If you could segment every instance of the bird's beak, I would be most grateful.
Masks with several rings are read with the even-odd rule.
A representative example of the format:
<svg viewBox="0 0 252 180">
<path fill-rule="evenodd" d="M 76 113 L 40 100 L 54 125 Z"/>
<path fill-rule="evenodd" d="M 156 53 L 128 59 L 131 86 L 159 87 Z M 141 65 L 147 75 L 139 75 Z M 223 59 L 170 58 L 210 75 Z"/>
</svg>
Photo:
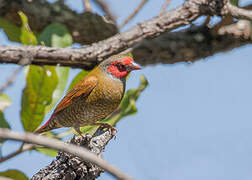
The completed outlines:
<svg viewBox="0 0 252 180">
<path fill-rule="evenodd" d="M 139 70 L 143 68 L 138 64 L 134 62 L 132 62 L 130 66 L 130 69 L 133 70 Z"/>
</svg>

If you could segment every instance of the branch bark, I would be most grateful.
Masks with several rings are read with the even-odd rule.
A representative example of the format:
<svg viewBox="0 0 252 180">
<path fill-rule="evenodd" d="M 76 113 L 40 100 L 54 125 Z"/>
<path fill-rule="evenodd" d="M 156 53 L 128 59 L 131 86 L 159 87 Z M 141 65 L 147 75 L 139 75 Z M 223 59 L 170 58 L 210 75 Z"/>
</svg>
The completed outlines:
<svg viewBox="0 0 252 180">
<path fill-rule="evenodd" d="M 56 164 L 51 164 L 50 168 L 55 168 L 54 171 L 49 172 L 45 170 L 41 170 L 38 174 L 34 175 L 33 179 L 42 179 L 43 175 L 48 177 L 48 172 L 53 176 L 56 175 L 61 175 L 64 177 L 61 179 L 69 179 L 70 175 L 72 175 L 72 177 L 76 176 L 75 172 L 79 175 L 85 176 L 85 178 L 94 175 L 99 176 L 103 169 L 109 172 L 110 174 L 119 179 L 123 179 L 128 180 L 133 179 L 127 175 L 123 173 L 115 167 L 106 162 L 97 156 L 97 155 L 101 156 L 101 153 L 108 141 L 113 137 L 113 133 L 109 130 L 102 133 L 101 128 L 92 138 L 87 136 L 83 139 L 77 138 L 76 140 L 74 137 L 73 141 L 82 145 L 82 144 L 89 148 L 91 152 L 88 149 L 71 144 L 67 144 L 61 141 L 43 136 L 39 135 L 35 135 L 31 133 L 24 134 L 11 131 L 8 129 L 4 129 L 0 128 L 0 138 L 13 140 L 26 142 L 43 146 L 59 150 L 66 152 L 65 154 L 60 151 L 59 157 L 59 161 L 55 161 Z M 73 175 L 65 173 L 67 169 L 72 167 L 76 167 L 74 168 L 78 171 L 73 171 Z M 69 166 L 63 165 L 70 162 Z M 64 157 L 68 157 L 70 159 L 62 158 Z M 61 164 L 57 164 L 57 162 L 62 163 L 62 167 Z M 77 168 L 79 167 L 84 169 Z M 97 165 L 98 167 L 94 166 Z"/>
<path fill-rule="evenodd" d="M 236 23 L 220 28 L 217 33 L 212 33 L 212 29 L 205 27 L 196 27 L 177 32 L 172 32 L 166 33 L 156 38 L 150 39 L 146 39 L 133 48 L 131 50 L 136 61 L 142 65 L 150 65 L 159 63 L 166 64 L 172 64 L 180 62 L 193 62 L 202 58 L 205 58 L 214 54 L 231 50 L 238 47 L 251 43 L 250 37 L 251 31 L 250 21 L 241 20 Z M 29 57 L 32 64 L 43 65 L 54 65 L 59 64 L 65 66 L 77 67 L 81 68 L 90 69 L 99 62 L 95 59 L 85 59 L 81 60 L 87 53 L 85 48 L 81 49 L 72 49 L 68 48 L 64 49 L 51 48 L 39 46 L 0 46 L 0 63 L 13 63 L 17 64 L 23 57 L 25 58 Z M 72 56 L 78 56 L 80 60 L 71 59 Z"/>
<path fill-rule="evenodd" d="M 244 9 L 239 9 L 237 13 L 232 12 L 234 6 L 230 5 L 227 0 L 188 0 L 181 6 L 164 14 L 163 14 L 148 21 L 143 22 L 123 33 L 118 34 L 103 41 L 78 49 L 64 48 L 53 48 L 37 46 L 36 47 L 28 46 L 0 46 L 0 59 L 2 63 L 17 63 L 24 57 L 29 57 L 32 63 L 41 65 L 46 64 L 52 65 L 59 64 L 67 66 L 77 67 L 89 69 L 104 59 L 114 54 L 116 54 L 133 47 L 133 54 L 138 62 L 145 65 L 159 62 L 164 63 L 169 63 L 193 61 L 203 57 L 206 57 L 215 53 L 232 49 L 232 48 L 241 46 L 250 42 L 249 39 L 240 38 L 235 38 L 232 32 L 227 36 L 225 32 L 217 36 L 212 35 L 207 28 L 203 29 L 200 26 L 196 31 L 192 28 L 185 32 L 185 31 L 163 34 L 166 32 L 190 23 L 198 17 L 202 15 L 219 15 L 224 16 L 231 15 L 237 18 L 241 17 L 250 18 L 251 11 Z M 149 40 L 156 36 L 160 36 L 155 39 Z M 237 31 L 238 26 L 233 31 Z"/>
<path fill-rule="evenodd" d="M 47 166 L 42 169 L 31 178 L 31 180 L 50 179 L 79 179 L 92 180 L 98 177 L 103 171 L 101 168 L 91 163 L 83 161 L 79 158 L 71 154 L 60 151 L 57 156 L 55 160 L 53 160 L 51 164 Z M 69 143 L 84 147 L 88 149 L 102 159 L 102 153 L 106 145 L 111 139 L 113 136 L 109 131 L 105 132 L 100 129 L 93 136 L 87 135 L 83 138 L 79 137 L 73 137 Z"/>
<path fill-rule="evenodd" d="M 233 13 L 232 11 L 234 7 L 226 0 L 188 0 L 181 6 L 166 13 L 147 21 L 141 23 L 127 31 L 116 35 L 105 40 L 79 49 L 64 48 L 53 48 L 38 46 L 0 46 L 0 59 L 2 63 L 17 63 L 25 57 L 25 58 L 29 57 L 32 63 L 42 65 L 46 64 L 53 65 L 60 64 L 65 66 L 69 66 L 89 69 L 104 59 L 110 56 L 121 52 L 129 48 L 134 47 L 133 54 L 143 64 L 153 64 L 153 60 L 157 60 L 152 58 L 163 58 L 161 62 L 167 63 L 172 63 L 184 61 L 192 61 L 202 57 L 206 57 L 214 53 L 229 49 L 249 43 L 249 39 L 243 40 L 237 39 L 230 36 L 211 36 L 212 42 L 209 42 L 209 35 L 208 31 L 200 31 L 205 32 L 198 36 L 191 37 L 191 29 L 185 33 L 184 31 L 177 33 L 171 33 L 161 36 L 160 34 L 190 23 L 198 17 L 202 15 L 219 15 L 223 16 L 232 15 L 237 18 L 246 16 L 246 18 L 250 18 L 251 11 L 239 8 L 239 12 Z M 175 38 L 180 40 L 177 47 L 169 41 Z M 209 47 L 209 43 L 211 48 L 205 53 L 205 49 L 199 47 Z M 156 47 L 160 48 L 163 53 L 159 53 Z M 204 41 L 200 40 L 198 37 L 203 36 Z M 145 59 L 151 59 L 148 57 L 152 57 L 151 63 Z M 153 40 L 149 39 L 156 36 L 160 36 Z M 189 47 L 192 46 L 191 40 L 194 43 L 193 49 Z M 143 58 L 142 51 L 146 52 Z M 214 48 L 216 42 L 221 46 L 215 46 Z M 189 39 L 191 41 L 186 42 L 185 39 Z M 219 42 L 220 38 L 225 42 Z M 169 44 L 165 44 L 165 40 L 169 42 Z M 202 49 L 202 51 L 198 53 L 198 49 Z M 198 42 L 200 41 L 205 42 L 205 44 Z M 160 43 L 156 46 L 157 41 Z"/>
<path fill-rule="evenodd" d="M 197 60 L 211 56 L 217 53 L 229 51 L 235 48 L 243 46 L 251 43 L 250 36 L 252 32 L 252 28 L 249 21 L 245 20 L 241 20 L 236 23 L 221 27 L 216 34 L 211 31 L 215 31 L 215 29 L 211 29 L 205 26 L 193 27 L 188 29 L 184 31 L 167 33 L 158 37 L 154 39 L 148 40 L 150 39 L 145 40 L 139 45 L 132 49 L 132 53 L 138 63 L 142 65 L 150 65 L 159 63 L 166 64 L 172 64 L 182 62 L 189 62 L 189 63 L 197 61 Z"/>
</svg>

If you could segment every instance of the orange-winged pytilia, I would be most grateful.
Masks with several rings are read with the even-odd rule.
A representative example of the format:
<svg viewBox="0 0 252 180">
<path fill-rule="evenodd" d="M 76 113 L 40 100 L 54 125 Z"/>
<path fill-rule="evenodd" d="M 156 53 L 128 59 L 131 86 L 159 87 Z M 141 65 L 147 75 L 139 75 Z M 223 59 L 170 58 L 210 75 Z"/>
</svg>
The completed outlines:
<svg viewBox="0 0 252 180">
<path fill-rule="evenodd" d="M 104 123 L 97 123 L 109 115 L 118 107 L 123 97 L 125 90 L 126 76 L 132 71 L 142 69 L 139 65 L 135 63 L 133 59 L 127 56 L 121 55 L 116 55 L 105 60 L 101 63 L 73 87 L 60 102 L 55 109 L 50 119 L 41 127 L 37 129 L 34 133 L 41 133 L 58 128 L 65 127 L 73 127 L 81 135 L 80 127 L 90 125 L 101 126 L 109 128 L 115 130 L 115 128 L 108 124 Z"/>
</svg>

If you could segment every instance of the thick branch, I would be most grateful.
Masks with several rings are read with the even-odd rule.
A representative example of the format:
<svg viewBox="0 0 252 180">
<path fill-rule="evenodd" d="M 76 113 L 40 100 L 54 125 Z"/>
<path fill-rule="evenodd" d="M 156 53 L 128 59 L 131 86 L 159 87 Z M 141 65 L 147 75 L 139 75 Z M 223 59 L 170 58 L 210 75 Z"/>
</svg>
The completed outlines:
<svg viewBox="0 0 252 180">
<path fill-rule="evenodd" d="M 75 67 L 92 68 L 92 66 L 98 63 L 106 57 L 119 53 L 131 47 L 134 47 L 133 54 L 138 62 L 142 60 L 141 64 L 152 64 L 154 59 L 155 60 L 162 58 L 161 63 L 165 60 L 169 63 L 184 61 L 192 61 L 202 57 L 206 57 L 220 51 L 227 50 L 249 43 L 249 38 L 245 41 L 229 36 L 224 35 L 220 36 L 214 36 L 209 33 L 209 30 L 200 30 L 199 34 L 195 31 L 190 29 L 188 32 L 182 32 L 168 33 L 162 36 L 160 34 L 177 28 L 177 27 L 185 25 L 191 22 L 201 15 L 206 14 L 210 15 L 215 14 L 223 14 L 222 9 L 227 9 L 226 5 L 224 0 L 223 3 L 216 3 L 221 0 L 209 1 L 211 0 L 190 0 L 185 2 L 182 6 L 175 9 L 150 20 L 139 24 L 136 26 L 125 32 L 114 36 L 98 43 L 95 43 L 90 46 L 86 46 L 80 49 L 60 48 L 53 48 L 38 46 L 34 47 L 30 46 L 0 46 L 0 59 L 2 63 L 17 63 L 24 58 L 30 57 L 32 64 L 48 64 L 53 65 L 58 64 Z M 161 36 L 157 38 L 152 40 L 149 39 L 156 36 L 157 36 Z M 152 57 L 152 62 L 146 61 Z M 216 42 L 221 46 L 214 46 Z M 197 36 L 192 36 L 192 31 Z M 175 43 L 170 43 L 171 39 Z M 199 49 L 202 50 L 198 53 Z"/>
<path fill-rule="evenodd" d="M 70 65 L 79 64 L 83 63 L 89 66 L 98 62 L 95 60 L 100 60 L 113 54 L 116 54 L 138 43 L 147 37 L 152 37 L 166 31 L 177 28 L 179 26 L 187 24 L 195 19 L 199 16 L 199 10 L 193 11 L 194 7 L 191 12 L 187 9 L 191 6 L 186 2 L 184 5 L 167 13 L 142 23 L 123 33 L 119 34 L 98 43 L 95 43 L 90 46 L 80 49 L 73 49 L 51 48 L 39 46 L 33 47 L 28 47 L 24 46 L 22 47 L 12 46 L 10 50 L 10 46 L 1 46 L 0 57 L 1 62 L 12 62 L 17 63 L 21 58 L 29 56 L 32 61 L 31 62 L 35 64 L 55 64 L 55 60 L 57 65 L 59 63 L 66 65 Z"/>
<path fill-rule="evenodd" d="M 133 48 L 132 52 L 136 60 L 142 65 L 147 65 L 160 63 L 165 64 L 172 64 L 180 62 L 193 62 L 200 59 L 208 57 L 220 52 L 225 52 L 244 45 L 251 43 L 250 36 L 252 31 L 251 26 L 249 21 L 245 20 L 241 20 L 236 23 L 226 26 L 220 28 L 217 34 L 211 32 L 214 30 L 207 27 L 194 27 L 189 29 L 185 31 L 167 33 L 156 38 L 151 40 L 145 40 L 140 44 L 134 48 Z"/>
<path fill-rule="evenodd" d="M 36 180 L 44 178 L 45 179 L 81 179 L 92 180 L 98 177 L 103 171 L 102 169 L 95 165 L 91 163 L 83 161 L 79 158 L 68 153 L 63 152 L 59 152 L 55 160 L 53 160 L 51 164 L 42 169 L 32 177 L 32 180 Z M 78 137 L 73 137 L 70 143 L 79 146 L 85 147 L 95 154 L 99 157 L 102 157 L 102 153 L 106 145 L 111 139 L 114 136 L 108 131 L 104 132 L 100 128 L 93 137 L 87 134 L 84 138 Z"/>
<path fill-rule="evenodd" d="M 191 28 L 185 31 L 174 32 L 166 33 L 156 38 L 142 41 L 141 43 L 133 48 L 132 52 L 137 62 L 143 65 L 157 64 L 158 63 L 171 64 L 179 62 L 191 62 L 213 55 L 213 54 L 230 50 L 251 43 L 250 38 L 251 27 L 249 21 L 242 20 L 243 25 L 239 25 L 241 22 L 220 28 L 217 34 L 211 32 L 213 31 L 205 27 L 201 27 Z M 0 46 L 0 61 L 7 63 L 16 63 L 26 54 L 36 54 L 36 57 L 48 57 L 43 60 L 36 59 L 32 60 L 32 64 L 49 64 L 54 65 L 58 63 L 62 65 L 76 67 L 92 68 L 97 61 L 92 61 L 87 59 L 84 61 L 70 61 L 66 58 L 63 62 L 61 56 L 69 56 L 69 58 L 73 55 L 79 55 L 81 57 L 81 49 L 57 49 L 56 53 L 52 55 L 53 48 L 43 47 L 10 46 Z"/>
<path fill-rule="evenodd" d="M 72 35 L 74 42 L 84 44 L 88 44 L 102 40 L 107 38 L 117 33 L 117 29 L 115 25 L 107 22 L 101 16 L 87 12 L 79 14 L 71 10 L 70 8 L 60 1 L 56 1 L 56 3 L 49 3 L 44 0 L 36 0 L 32 1 L 22 0 L 0 0 L 0 17 L 6 19 L 6 20 L 19 26 L 21 26 L 21 22 L 20 18 L 17 13 L 19 11 L 23 11 L 28 17 L 30 26 L 33 31 L 40 32 L 47 26 L 51 23 L 56 22 L 66 25 L 68 29 Z"/>
<path fill-rule="evenodd" d="M 1 127 L 0 132 L 0 138 L 26 142 L 26 143 L 30 143 L 39 145 L 63 151 L 71 154 L 78 157 L 83 160 L 83 161 L 92 163 L 98 166 L 107 171 L 117 178 L 120 179 L 131 179 L 129 176 L 121 172 L 115 167 L 109 164 L 100 158 L 99 158 L 94 154 L 85 148 L 70 144 L 67 144 L 61 141 L 43 136 L 37 135 L 31 134 L 33 133 L 28 133 L 24 134 L 11 131 L 8 129 L 2 129 Z M 100 144 L 103 139 L 101 138 L 105 138 L 109 135 L 110 139 L 113 137 L 111 132 L 107 131 L 108 133 L 103 136 L 100 136 L 99 138 L 92 142 L 99 149 Z"/>
</svg>

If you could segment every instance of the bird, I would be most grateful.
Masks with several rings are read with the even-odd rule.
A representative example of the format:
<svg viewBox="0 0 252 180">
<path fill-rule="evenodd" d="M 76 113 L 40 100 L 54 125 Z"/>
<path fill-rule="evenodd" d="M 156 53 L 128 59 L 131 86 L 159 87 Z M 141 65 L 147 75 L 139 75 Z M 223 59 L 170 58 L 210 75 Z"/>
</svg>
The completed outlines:
<svg viewBox="0 0 252 180">
<path fill-rule="evenodd" d="M 131 57 L 124 55 L 115 55 L 103 61 L 95 68 L 91 71 L 78 82 L 64 97 L 58 104 L 55 109 L 53 113 L 49 119 L 45 124 L 34 131 L 34 133 L 38 134 L 55 129 L 63 127 L 73 127 L 79 135 L 83 136 L 82 132 L 80 131 L 80 127 L 89 126 L 101 126 L 112 130 L 116 130 L 114 127 L 106 123 L 98 122 L 104 119 L 115 111 L 118 107 L 124 95 L 125 91 L 126 82 L 126 78 L 130 72 L 136 70 L 140 70 L 141 66 L 136 63 Z"/>
</svg>

